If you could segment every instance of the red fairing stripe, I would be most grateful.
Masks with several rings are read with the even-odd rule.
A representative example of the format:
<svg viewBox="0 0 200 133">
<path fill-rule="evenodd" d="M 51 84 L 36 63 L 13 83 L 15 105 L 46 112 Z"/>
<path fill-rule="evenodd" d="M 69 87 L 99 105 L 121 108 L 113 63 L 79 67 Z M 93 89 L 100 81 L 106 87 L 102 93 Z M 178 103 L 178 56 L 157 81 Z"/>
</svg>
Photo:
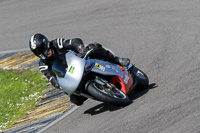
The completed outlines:
<svg viewBox="0 0 200 133">
<path fill-rule="evenodd" d="M 121 91 L 123 91 L 126 95 L 127 93 L 127 95 L 131 92 L 133 83 L 134 83 L 133 80 L 132 76 L 125 70 L 123 72 L 124 77 L 123 75 L 123 80 L 120 76 L 116 76 L 112 79 L 111 83 L 118 87 L 117 83 L 118 84 L 122 85 L 120 86 L 122 87 L 117 89 L 121 89 Z"/>
</svg>

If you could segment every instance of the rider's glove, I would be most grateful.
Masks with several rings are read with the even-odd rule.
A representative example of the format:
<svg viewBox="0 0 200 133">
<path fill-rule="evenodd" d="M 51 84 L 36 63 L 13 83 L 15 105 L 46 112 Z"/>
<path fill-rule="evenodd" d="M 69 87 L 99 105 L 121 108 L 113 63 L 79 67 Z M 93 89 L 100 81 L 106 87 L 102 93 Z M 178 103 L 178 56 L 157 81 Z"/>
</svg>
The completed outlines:
<svg viewBox="0 0 200 133">
<path fill-rule="evenodd" d="M 78 52 L 78 56 L 82 58 L 83 57 L 84 57 L 89 50 L 88 46 L 87 48 L 86 46 L 79 54 Z"/>
<path fill-rule="evenodd" d="M 58 83 L 58 82 L 55 77 L 52 76 L 49 81 L 50 81 L 55 88 L 60 89 L 60 87 Z"/>
<path fill-rule="evenodd" d="M 98 43 L 95 42 L 95 43 L 88 44 L 87 46 L 82 49 L 82 51 L 77 55 L 82 58 L 83 57 L 87 54 L 88 55 L 92 55 L 95 49 L 100 48 L 102 48 L 102 45 Z"/>
</svg>

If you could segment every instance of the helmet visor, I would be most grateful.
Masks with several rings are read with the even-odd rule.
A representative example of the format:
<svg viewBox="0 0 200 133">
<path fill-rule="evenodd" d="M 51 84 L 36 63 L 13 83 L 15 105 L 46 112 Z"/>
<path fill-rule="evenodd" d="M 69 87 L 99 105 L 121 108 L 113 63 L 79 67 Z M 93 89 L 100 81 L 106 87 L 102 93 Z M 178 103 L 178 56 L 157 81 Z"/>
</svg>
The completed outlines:
<svg viewBox="0 0 200 133">
<path fill-rule="evenodd" d="M 50 44 L 48 42 L 47 45 L 44 47 L 43 54 L 46 58 L 47 56 L 50 48 Z"/>
</svg>

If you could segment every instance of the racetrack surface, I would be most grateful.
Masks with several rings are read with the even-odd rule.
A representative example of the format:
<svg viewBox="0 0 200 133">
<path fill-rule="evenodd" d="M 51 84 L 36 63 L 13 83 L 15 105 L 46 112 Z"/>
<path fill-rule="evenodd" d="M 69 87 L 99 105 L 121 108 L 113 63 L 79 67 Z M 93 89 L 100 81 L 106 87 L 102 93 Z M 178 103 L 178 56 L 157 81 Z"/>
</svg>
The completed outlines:
<svg viewBox="0 0 200 133">
<path fill-rule="evenodd" d="M 132 96 L 133 103 L 126 107 L 121 108 L 91 100 L 89 100 L 75 111 L 45 131 L 45 133 L 65 132 L 72 133 L 95 133 L 93 132 L 126 133 L 161 133 L 196 133 L 200 132 L 200 72 L 200 2 L 197 0 L 168 0 L 164 1 L 156 0 L 103 0 L 99 1 L 85 0 L 61 0 L 57 1 L 51 0 L 47 0 L 44 2 L 37 0 L 9 0 L 11 1 L 2 0 L 0 3 L 0 15 L 1 19 L 0 24 L 0 52 L 28 48 L 28 41 L 31 35 L 38 32 L 44 33 L 48 38 L 53 39 L 60 37 L 67 38 L 81 37 L 86 44 L 93 42 L 98 42 L 110 49 L 117 55 L 124 57 L 129 57 L 134 64 L 145 72 L 149 77 L 151 86 L 145 91 Z"/>
</svg>

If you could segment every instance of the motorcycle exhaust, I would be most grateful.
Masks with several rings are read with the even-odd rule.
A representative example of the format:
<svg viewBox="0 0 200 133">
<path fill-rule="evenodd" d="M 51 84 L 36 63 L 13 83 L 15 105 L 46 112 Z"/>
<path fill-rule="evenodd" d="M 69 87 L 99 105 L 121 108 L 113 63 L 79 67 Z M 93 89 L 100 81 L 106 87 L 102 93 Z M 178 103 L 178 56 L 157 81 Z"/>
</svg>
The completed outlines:
<svg viewBox="0 0 200 133">
<path fill-rule="evenodd" d="M 109 83 L 105 80 L 98 77 L 96 77 L 95 80 L 95 82 L 103 86 L 107 86 L 107 87 L 111 88 L 113 87 L 109 84 L 111 83 Z"/>
</svg>

